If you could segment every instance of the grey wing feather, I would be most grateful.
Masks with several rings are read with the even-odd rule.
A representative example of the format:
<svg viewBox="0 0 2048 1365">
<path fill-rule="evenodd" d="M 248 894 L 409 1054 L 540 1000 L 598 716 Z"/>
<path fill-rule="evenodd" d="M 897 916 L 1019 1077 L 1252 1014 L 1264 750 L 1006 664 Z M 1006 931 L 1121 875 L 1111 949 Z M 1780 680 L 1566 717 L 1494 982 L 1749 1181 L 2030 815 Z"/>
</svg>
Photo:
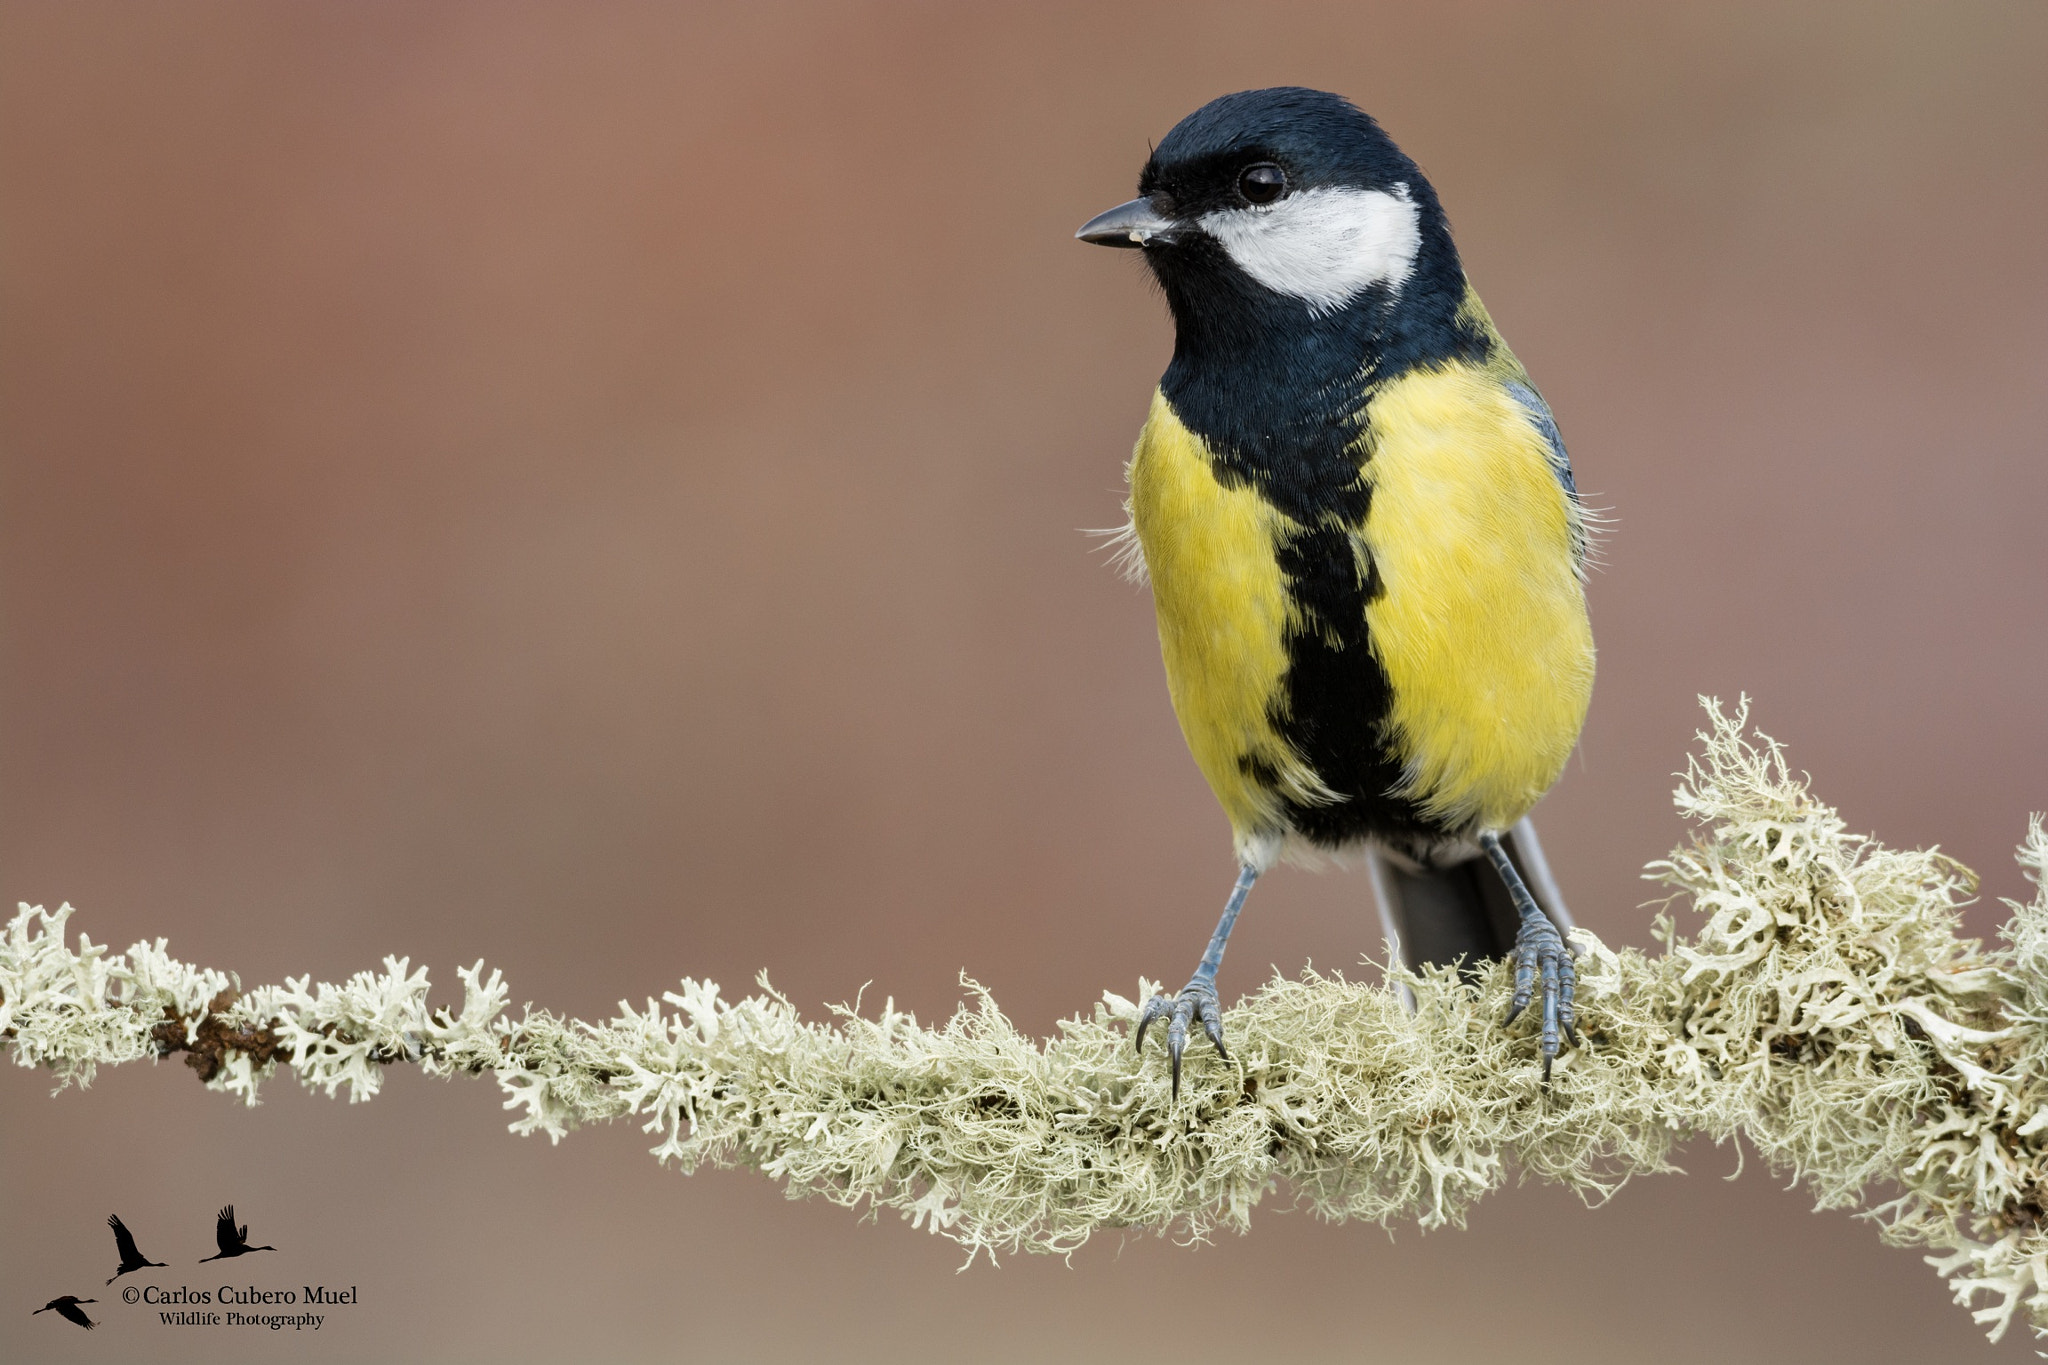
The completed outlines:
<svg viewBox="0 0 2048 1365">
<path fill-rule="evenodd" d="M 1575 501 L 1578 496 L 1568 456 L 1559 429 L 1547 404 L 1534 388 L 1524 383 L 1511 381 L 1504 387 L 1529 416 L 1532 423 L 1545 438 L 1549 448 L 1549 462 L 1553 472 L 1567 492 Z"/>
<path fill-rule="evenodd" d="M 1569 458 L 1553 415 L 1540 394 L 1528 384 L 1519 380 L 1507 382 L 1504 387 L 1528 417 L 1532 425 L 1545 439 L 1547 446 L 1547 463 L 1566 496 L 1571 547 L 1579 576 L 1583 579 L 1588 565 L 1600 563 L 1596 534 L 1605 519 L 1598 511 L 1587 508 L 1577 489 Z"/>
</svg>

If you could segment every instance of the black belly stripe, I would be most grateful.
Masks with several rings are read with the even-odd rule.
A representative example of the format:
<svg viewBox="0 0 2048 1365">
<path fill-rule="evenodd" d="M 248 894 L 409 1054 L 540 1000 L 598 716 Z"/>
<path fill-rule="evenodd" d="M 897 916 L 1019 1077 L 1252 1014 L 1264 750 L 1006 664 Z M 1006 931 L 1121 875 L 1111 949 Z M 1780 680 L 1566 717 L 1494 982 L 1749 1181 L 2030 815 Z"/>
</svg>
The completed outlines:
<svg viewBox="0 0 2048 1365">
<path fill-rule="evenodd" d="M 1283 637 L 1289 665 L 1282 683 L 1282 704 L 1268 717 L 1277 731 L 1341 801 L 1321 804 L 1287 801 L 1284 810 L 1292 828 L 1315 845 L 1336 846 L 1372 836 L 1440 833 L 1439 827 L 1424 818 L 1415 803 L 1394 794 L 1404 773 L 1383 732 L 1392 701 L 1389 680 L 1371 649 L 1364 610 L 1382 589 L 1369 560 L 1361 567 L 1348 532 L 1338 527 L 1300 528 L 1276 545 L 1276 557 L 1301 617 Z"/>
</svg>

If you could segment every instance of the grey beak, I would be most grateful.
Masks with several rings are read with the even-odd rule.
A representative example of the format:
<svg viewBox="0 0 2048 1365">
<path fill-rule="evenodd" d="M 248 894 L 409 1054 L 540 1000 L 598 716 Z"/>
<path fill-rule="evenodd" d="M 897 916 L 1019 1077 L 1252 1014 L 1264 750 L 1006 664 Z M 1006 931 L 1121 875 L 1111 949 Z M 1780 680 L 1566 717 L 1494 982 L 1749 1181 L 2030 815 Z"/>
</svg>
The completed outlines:
<svg viewBox="0 0 2048 1365">
<path fill-rule="evenodd" d="M 1143 247 L 1155 238 L 1166 239 L 1177 224 L 1159 215 L 1147 199 L 1139 198 L 1117 206 L 1089 220 L 1075 234 L 1079 240 L 1093 244 L 1123 248 Z"/>
</svg>

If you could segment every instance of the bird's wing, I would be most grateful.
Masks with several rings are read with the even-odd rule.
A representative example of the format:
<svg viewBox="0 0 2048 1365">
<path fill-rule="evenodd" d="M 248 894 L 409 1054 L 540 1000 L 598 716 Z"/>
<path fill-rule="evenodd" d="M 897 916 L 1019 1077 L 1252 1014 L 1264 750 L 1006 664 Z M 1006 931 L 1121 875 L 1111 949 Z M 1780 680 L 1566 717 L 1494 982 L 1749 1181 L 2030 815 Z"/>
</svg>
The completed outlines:
<svg viewBox="0 0 2048 1365">
<path fill-rule="evenodd" d="M 217 1218 L 216 1239 L 218 1245 L 223 1253 L 229 1253 L 239 1245 L 240 1240 L 234 1222 L 234 1207 L 230 1204 L 221 1209 Z"/>
<path fill-rule="evenodd" d="M 124 1265 L 144 1259 L 130 1231 L 117 1215 L 109 1215 L 108 1224 L 113 1230 L 119 1252 Z"/>
<path fill-rule="evenodd" d="M 57 1310 L 60 1315 L 73 1322 L 90 1330 L 94 1328 L 95 1324 L 75 1302 L 57 1304 Z"/>
<path fill-rule="evenodd" d="M 1559 429 L 1547 404 L 1532 386 L 1520 380 L 1511 380 L 1505 386 L 1507 392 L 1523 410 L 1546 444 L 1549 467 L 1565 492 L 1574 557 L 1583 577 L 1585 566 L 1600 563 L 1598 536 L 1606 520 L 1599 510 L 1586 506 L 1576 486 L 1572 469 Z"/>
<path fill-rule="evenodd" d="M 1546 402 L 1531 385 L 1513 380 L 1504 387 L 1528 415 L 1531 422 L 1543 436 L 1549 446 L 1549 459 L 1552 470 L 1564 488 L 1575 500 L 1578 496 L 1570 463 L 1558 426 Z"/>
</svg>

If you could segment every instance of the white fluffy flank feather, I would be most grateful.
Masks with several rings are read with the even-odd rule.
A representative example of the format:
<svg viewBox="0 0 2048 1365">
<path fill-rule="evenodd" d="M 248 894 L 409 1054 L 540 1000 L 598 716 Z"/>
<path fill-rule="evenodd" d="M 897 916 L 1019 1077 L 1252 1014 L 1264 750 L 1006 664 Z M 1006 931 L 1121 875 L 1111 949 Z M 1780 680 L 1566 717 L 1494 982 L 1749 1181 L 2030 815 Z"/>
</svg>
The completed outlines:
<svg viewBox="0 0 2048 1365">
<path fill-rule="evenodd" d="M 1105 554 L 1110 568 L 1127 582 L 1140 585 L 1149 584 L 1149 573 L 1143 546 L 1138 538 L 1135 523 L 1128 519 L 1123 525 L 1115 528 L 1087 529 L 1082 533 L 1098 540 L 1096 550 Z"/>
</svg>

